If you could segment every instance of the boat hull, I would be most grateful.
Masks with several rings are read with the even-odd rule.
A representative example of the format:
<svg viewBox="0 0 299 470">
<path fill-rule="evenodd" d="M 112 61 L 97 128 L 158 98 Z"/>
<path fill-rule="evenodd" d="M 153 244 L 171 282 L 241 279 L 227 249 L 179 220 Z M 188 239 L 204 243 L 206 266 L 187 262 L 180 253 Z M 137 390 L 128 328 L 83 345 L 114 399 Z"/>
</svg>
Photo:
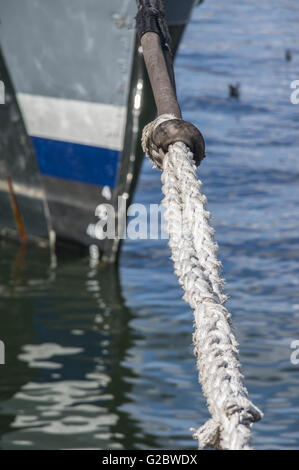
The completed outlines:
<svg viewBox="0 0 299 470">
<path fill-rule="evenodd" d="M 49 231 L 56 234 L 57 241 L 69 247 L 73 246 L 84 251 L 91 246 L 107 261 L 115 261 L 121 242 L 123 225 L 116 227 L 116 233 L 111 239 L 104 236 L 101 204 L 111 204 L 115 211 L 116 219 L 120 220 L 133 196 L 143 156 L 140 146 L 142 126 L 154 116 L 155 107 L 134 28 L 136 5 L 135 0 L 117 0 L 109 1 L 88 0 L 83 3 L 79 0 L 34 1 L 0 0 L 0 7 L 2 24 L 0 41 L 3 54 L 1 67 L 5 72 L 6 94 L 12 97 L 0 110 L 1 122 L 5 123 L 1 135 L 1 162 L 6 162 L 6 168 L 0 171 L 1 233 L 15 237 L 20 236 L 7 183 L 7 174 L 11 179 L 13 189 L 24 223 L 28 240 L 40 239 L 47 240 Z M 168 21 L 176 49 L 191 12 L 194 0 L 166 2 Z M 28 172 L 18 171 L 14 168 L 7 169 L 8 162 L 15 161 L 20 168 L 23 154 L 27 154 Z M 6 135 L 9 131 L 15 139 L 21 138 L 22 146 L 17 152 L 6 144 Z M 23 129 L 13 129 L 10 117 L 12 105 Z"/>
</svg>

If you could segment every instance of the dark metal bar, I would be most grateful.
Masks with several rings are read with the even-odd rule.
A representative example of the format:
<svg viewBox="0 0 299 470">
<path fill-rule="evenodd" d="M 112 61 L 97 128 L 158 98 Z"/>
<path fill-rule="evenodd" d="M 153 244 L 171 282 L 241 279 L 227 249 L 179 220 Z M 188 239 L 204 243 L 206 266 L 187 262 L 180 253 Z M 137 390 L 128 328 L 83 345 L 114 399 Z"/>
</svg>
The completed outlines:
<svg viewBox="0 0 299 470">
<path fill-rule="evenodd" d="M 148 32 L 143 35 L 141 39 L 141 46 L 142 44 L 144 58 L 151 84 L 157 108 L 158 115 L 169 113 L 174 114 L 177 118 L 181 118 L 181 111 L 177 100 L 175 91 L 170 77 L 168 71 L 164 55 L 161 48 L 160 39 L 156 33 Z"/>
<path fill-rule="evenodd" d="M 137 25 L 137 31 L 139 35 L 143 51 L 144 58 L 151 84 L 157 108 L 158 115 L 169 113 L 174 114 L 177 118 L 181 118 L 181 111 L 177 101 L 173 68 L 173 63 L 170 42 L 170 38 L 165 17 L 164 3 L 160 0 L 137 0 L 138 12 L 136 19 Z"/>
</svg>

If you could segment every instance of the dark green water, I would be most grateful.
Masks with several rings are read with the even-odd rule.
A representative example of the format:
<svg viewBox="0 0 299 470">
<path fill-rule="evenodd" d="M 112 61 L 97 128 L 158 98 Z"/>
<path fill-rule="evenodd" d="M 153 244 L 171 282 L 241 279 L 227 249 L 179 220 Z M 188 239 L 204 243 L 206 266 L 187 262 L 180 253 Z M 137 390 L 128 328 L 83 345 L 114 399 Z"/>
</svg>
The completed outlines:
<svg viewBox="0 0 299 470">
<path fill-rule="evenodd" d="M 201 425 L 209 415 L 197 379 L 191 343 L 192 327 L 192 312 L 181 299 L 182 293 L 173 272 L 166 240 L 126 240 L 119 269 L 90 267 L 89 260 L 59 258 L 57 268 L 51 268 L 48 252 L 36 250 L 18 251 L 17 246 L 0 243 L 0 337 L 6 344 L 6 366 L 0 366 L 0 447 L 4 449 L 55 449 L 59 448 L 134 449 L 196 449 L 188 428 Z M 250 397 L 265 412 L 264 420 L 254 426 L 253 444 L 256 449 L 295 449 L 299 447 L 299 367 L 290 361 L 292 341 L 299 340 L 299 230 L 298 211 L 299 185 L 298 143 L 299 106 L 290 103 L 290 82 L 299 78 L 299 43 L 298 36 L 299 8 L 296 2 L 284 0 L 241 2 L 230 2 L 206 1 L 195 13 L 184 39 L 176 65 L 178 89 L 185 118 L 199 126 L 206 138 L 208 156 L 199 170 L 209 202 L 230 298 L 228 304 L 240 346 L 240 353 Z M 146 161 L 135 200 L 146 205 L 161 201 L 159 173 Z M 228 83 L 241 82 L 241 96 L 239 101 L 228 98 Z M 284 61 L 285 48 L 292 49 L 292 62 Z"/>
<path fill-rule="evenodd" d="M 123 271 L 121 281 L 117 270 L 113 268 L 91 268 L 88 260 L 61 260 L 57 269 L 51 269 L 46 251 L 29 250 L 17 252 L 15 246 L 1 243 L 1 335 L 6 345 L 6 365 L 1 368 L 1 447 L 6 449 L 17 448 L 139 448 L 156 448 L 167 446 L 193 447 L 188 432 L 188 425 L 192 423 L 193 408 L 202 407 L 199 392 L 195 393 L 195 403 L 185 404 L 183 409 L 177 410 L 181 397 L 173 393 L 174 388 L 189 394 L 189 380 L 195 378 L 190 340 L 192 321 L 186 318 L 186 308 L 180 313 L 176 305 L 177 301 L 169 292 L 167 305 L 162 298 L 166 293 L 154 283 L 159 277 L 157 269 L 151 269 L 153 261 L 137 253 L 131 258 L 136 260 Z M 158 263 L 167 274 L 171 267 L 164 268 L 167 252 L 157 255 Z M 140 271 L 134 263 L 147 263 L 152 275 L 147 278 L 143 266 Z M 142 280 L 144 288 L 134 285 L 134 276 Z M 174 429 L 183 425 L 185 432 L 179 429 L 172 435 Z M 122 289 L 122 282 L 127 283 L 125 295 Z M 150 303 L 139 301 L 146 297 Z"/>
</svg>

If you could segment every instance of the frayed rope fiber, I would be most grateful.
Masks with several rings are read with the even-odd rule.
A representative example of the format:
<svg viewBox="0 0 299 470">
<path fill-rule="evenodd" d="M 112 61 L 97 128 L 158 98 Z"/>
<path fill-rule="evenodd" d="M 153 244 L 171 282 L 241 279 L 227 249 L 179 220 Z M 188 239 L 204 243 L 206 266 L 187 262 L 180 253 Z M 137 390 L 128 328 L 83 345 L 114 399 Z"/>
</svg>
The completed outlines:
<svg viewBox="0 0 299 470">
<path fill-rule="evenodd" d="M 227 298 L 222 291 L 221 264 L 217 257 L 218 247 L 214 240 L 214 231 L 210 224 L 210 215 L 206 208 L 206 198 L 201 190 L 202 184 L 198 178 L 192 152 L 184 143 L 178 142 L 170 145 L 166 154 L 162 155 L 161 150 L 156 147 L 152 140 L 153 131 L 163 122 L 175 117 L 172 115 L 162 115 L 145 127 L 143 132 L 142 143 L 144 151 L 152 160 L 155 166 L 162 167 L 162 189 L 165 197 L 163 201 L 169 236 L 169 242 L 175 271 L 184 290 L 184 299 L 194 311 L 194 327 L 193 342 L 200 382 L 212 417 L 197 430 L 192 429 L 194 438 L 198 440 L 199 449 L 210 448 L 228 450 L 250 450 L 251 428 L 253 423 L 261 419 L 263 414 L 248 398 L 239 360 L 238 345 L 232 330 L 231 316 L 225 306 Z"/>
</svg>

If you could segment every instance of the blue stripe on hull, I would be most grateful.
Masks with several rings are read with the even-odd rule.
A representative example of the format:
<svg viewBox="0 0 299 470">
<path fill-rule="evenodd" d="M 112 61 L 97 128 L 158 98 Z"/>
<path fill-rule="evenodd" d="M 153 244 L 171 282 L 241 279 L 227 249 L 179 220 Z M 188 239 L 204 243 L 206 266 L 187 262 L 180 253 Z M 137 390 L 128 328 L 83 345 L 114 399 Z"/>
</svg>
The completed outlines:
<svg viewBox="0 0 299 470">
<path fill-rule="evenodd" d="M 60 141 L 37 137 L 32 137 L 33 144 L 35 149 L 38 160 L 41 173 L 45 175 L 63 179 L 72 180 L 95 185 L 114 187 L 116 183 L 117 169 L 120 152 L 116 150 Z"/>
</svg>

